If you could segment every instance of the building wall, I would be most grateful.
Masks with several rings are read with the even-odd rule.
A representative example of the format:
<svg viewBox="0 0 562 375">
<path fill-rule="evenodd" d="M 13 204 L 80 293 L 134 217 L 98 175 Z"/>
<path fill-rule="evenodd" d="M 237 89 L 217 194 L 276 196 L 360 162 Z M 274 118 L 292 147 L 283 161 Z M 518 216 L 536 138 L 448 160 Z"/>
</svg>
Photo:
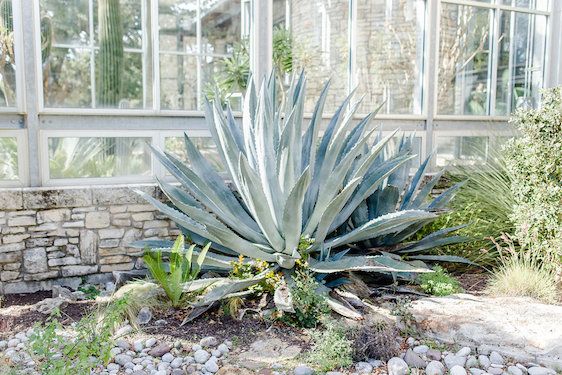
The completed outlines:
<svg viewBox="0 0 562 375">
<path fill-rule="evenodd" d="M 84 278 L 91 283 L 104 282 L 112 279 L 112 271 L 125 271 L 142 268 L 142 250 L 132 248 L 128 245 L 135 240 L 158 238 L 162 239 L 173 238 L 180 233 L 176 226 L 131 190 L 139 189 L 155 197 L 162 198 L 162 192 L 154 185 L 136 185 L 132 186 L 112 186 L 8 189 L 0 190 L 0 287 L 0 293 L 6 294 L 31 292 L 50 289 L 53 284 L 65 285 L 76 288 Z"/>
</svg>

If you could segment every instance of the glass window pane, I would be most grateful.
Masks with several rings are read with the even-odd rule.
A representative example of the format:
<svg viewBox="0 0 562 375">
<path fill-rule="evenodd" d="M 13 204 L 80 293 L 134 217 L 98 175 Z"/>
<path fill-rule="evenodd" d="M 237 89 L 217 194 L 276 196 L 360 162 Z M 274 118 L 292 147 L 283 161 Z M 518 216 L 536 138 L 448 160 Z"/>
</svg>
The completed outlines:
<svg viewBox="0 0 562 375">
<path fill-rule="evenodd" d="M 501 4 L 516 7 L 546 11 L 548 10 L 549 0 L 501 0 Z M 555 0 L 553 1 L 559 1 Z"/>
<path fill-rule="evenodd" d="M 212 137 L 190 137 L 191 140 L 199 150 L 204 157 L 208 160 L 217 172 L 225 172 L 225 169 Z M 179 158 L 183 161 L 189 164 L 189 163 L 185 149 L 184 140 L 183 136 L 174 137 L 165 137 L 165 149 Z"/>
<path fill-rule="evenodd" d="M 314 1 L 299 2 L 291 7 L 291 16 L 290 23 L 293 42 L 292 49 L 293 70 L 298 71 L 303 67 L 307 74 L 307 95 L 304 110 L 311 113 L 325 81 L 331 78 L 330 90 L 327 97 L 325 107 L 325 112 L 333 112 L 346 96 L 348 91 L 348 83 L 349 45 L 348 41 L 349 21 L 349 2 L 345 0 L 320 0 Z"/>
<path fill-rule="evenodd" d="M 159 0 L 159 45 L 160 51 L 174 51 L 190 53 L 197 53 L 197 0 Z"/>
<path fill-rule="evenodd" d="M 436 162 L 438 167 L 441 167 L 449 165 L 467 165 L 484 164 L 487 159 L 489 138 L 485 136 L 437 136 L 437 155 Z"/>
<path fill-rule="evenodd" d="M 48 143 L 50 179 L 69 178 L 79 178 L 131 176 L 149 176 L 151 172 L 151 157 L 146 142 L 150 142 L 150 138 L 108 137 L 101 138 L 83 137 L 49 137 Z"/>
<path fill-rule="evenodd" d="M 49 50 L 48 56 L 43 58 L 48 62 L 43 65 L 43 71 L 44 77 L 43 82 L 45 106 L 50 107 L 63 107 L 86 108 L 91 107 L 91 86 L 90 63 L 91 55 L 89 49 L 75 48 L 56 48 L 54 47 Z"/>
<path fill-rule="evenodd" d="M 14 137 L 0 137 L 0 180 L 18 180 L 18 154 L 17 139 Z"/>
<path fill-rule="evenodd" d="M 150 88 L 151 82 L 144 70 L 148 68 L 149 55 L 143 53 L 143 35 L 148 33 L 150 18 L 143 16 L 143 8 L 147 8 L 148 0 L 41 0 L 41 53 L 42 57 L 44 102 L 46 107 L 87 108 L 144 108 L 151 105 Z M 147 40 L 147 52 L 150 48 Z"/>
<path fill-rule="evenodd" d="M 89 0 L 40 0 L 41 14 L 41 27 L 42 47 L 45 48 L 51 45 L 86 46 L 90 44 L 89 9 Z"/>
<path fill-rule="evenodd" d="M 421 0 L 388 0 L 384 1 L 362 0 L 357 0 L 356 43 L 356 62 L 355 81 L 357 85 L 357 96 L 366 95 L 358 112 L 366 113 L 372 111 L 385 101 L 381 113 L 406 114 L 420 114 L 422 109 L 421 98 L 423 59 L 425 2 Z"/>
<path fill-rule="evenodd" d="M 2 3 L 2 11 L 0 14 L 0 107 L 16 107 L 16 69 L 15 60 L 14 37 L 14 28 L 13 19 L 12 2 L 9 0 Z"/>
<path fill-rule="evenodd" d="M 181 109 L 192 110 L 197 109 L 198 104 L 197 61 L 198 57 L 189 55 L 160 55 L 160 75 L 161 107 L 164 109 Z"/>
<path fill-rule="evenodd" d="M 483 8 L 443 3 L 440 19 L 440 34 L 437 96 L 438 114 L 465 115 L 488 115 L 490 77 L 491 51 L 490 25 L 492 25 L 493 11 Z"/>
<path fill-rule="evenodd" d="M 500 29 L 496 94 L 496 100 L 495 115 L 507 115 L 519 106 L 537 106 L 539 98 L 539 90 L 543 84 L 544 63 L 546 39 L 546 16 L 506 11 L 500 11 Z"/>
<path fill-rule="evenodd" d="M 231 52 L 233 44 L 240 41 L 241 35 L 241 9 L 240 0 L 224 0 L 222 1 L 215 1 L 201 2 L 201 6 L 200 13 L 202 41 L 201 52 L 207 54 L 227 54 Z"/>
</svg>

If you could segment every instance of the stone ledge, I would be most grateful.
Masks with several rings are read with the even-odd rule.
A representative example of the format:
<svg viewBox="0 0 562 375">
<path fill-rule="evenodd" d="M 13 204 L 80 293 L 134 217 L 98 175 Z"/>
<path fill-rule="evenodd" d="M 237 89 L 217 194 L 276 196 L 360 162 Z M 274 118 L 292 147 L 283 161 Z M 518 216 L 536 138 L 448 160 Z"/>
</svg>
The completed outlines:
<svg viewBox="0 0 562 375">
<path fill-rule="evenodd" d="M 157 198 L 161 198 L 163 194 L 155 183 L 148 184 L 106 185 L 70 186 L 59 187 L 11 188 L 0 189 L 0 210 L 42 209 L 80 207 L 107 205 L 134 204 L 145 204 L 146 202 L 139 196 L 132 191 L 137 189 Z"/>
</svg>

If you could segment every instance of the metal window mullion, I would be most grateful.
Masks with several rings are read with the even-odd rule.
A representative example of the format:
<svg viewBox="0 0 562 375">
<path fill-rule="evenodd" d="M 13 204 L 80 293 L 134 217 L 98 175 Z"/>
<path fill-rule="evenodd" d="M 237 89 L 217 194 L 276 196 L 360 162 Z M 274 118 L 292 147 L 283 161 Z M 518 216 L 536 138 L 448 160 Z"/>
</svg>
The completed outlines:
<svg viewBox="0 0 562 375">
<path fill-rule="evenodd" d="M 250 54 L 251 68 L 255 84 L 259 87 L 262 79 L 268 75 L 272 68 L 272 0 L 252 0 L 250 26 L 251 31 L 250 40 Z"/>
<path fill-rule="evenodd" d="M 356 73 L 357 66 L 356 65 L 356 39 L 357 17 L 357 0 L 349 0 L 348 7 L 348 56 L 349 54 L 348 63 L 348 72 L 347 94 L 349 95 L 354 88 L 357 84 Z M 328 37 L 331 37 L 329 29 L 328 31 Z"/>
<path fill-rule="evenodd" d="M 150 2 L 151 6 L 151 28 L 150 33 L 152 37 L 152 56 L 153 100 L 153 107 L 156 112 L 160 111 L 161 107 L 160 86 L 160 56 L 159 33 L 159 17 L 158 0 L 153 0 Z"/>
<path fill-rule="evenodd" d="M 490 75 L 489 84 L 489 99 L 488 103 L 489 107 L 488 114 L 491 115 L 495 115 L 496 105 L 497 76 L 499 52 L 499 34 L 500 10 L 496 9 L 491 11 L 493 12 L 493 19 L 492 32 L 490 38 L 490 45 L 492 49 L 491 64 L 489 64 L 489 68 L 492 71 L 488 73 Z"/>
<path fill-rule="evenodd" d="M 90 79 L 91 89 L 90 87 L 91 95 L 91 102 L 92 108 L 96 108 L 96 93 L 95 86 L 96 88 L 95 69 L 95 52 L 94 48 L 95 44 L 94 37 L 95 30 L 94 25 L 94 18 L 93 14 L 94 10 L 93 0 L 88 0 L 89 11 L 89 15 L 88 17 L 90 37 L 89 36 L 90 59 Z"/>
<path fill-rule="evenodd" d="M 424 73 L 426 77 L 424 80 L 426 87 L 425 97 L 427 114 L 425 130 L 426 134 L 425 147 L 426 156 L 433 152 L 435 146 L 434 137 L 434 129 L 437 125 L 434 120 L 435 115 L 437 108 L 437 92 L 436 88 L 438 76 L 438 64 L 440 21 L 440 15 L 441 9 L 439 0 L 428 0 L 426 3 L 426 37 L 425 50 L 426 63 L 424 66 Z M 432 158 L 430 162 L 430 170 L 435 170 L 436 164 L 436 158 Z"/>
<path fill-rule="evenodd" d="M 202 66 L 203 57 L 201 56 L 202 52 L 202 46 L 201 13 L 201 0 L 197 0 L 196 20 L 196 34 L 197 52 L 198 54 L 196 59 L 197 67 L 197 89 L 196 102 L 197 104 L 196 109 L 200 109 L 202 107 L 201 103 L 202 87 Z"/>
<path fill-rule="evenodd" d="M 513 74 L 515 54 L 514 52 L 515 46 L 515 12 L 510 12 L 510 28 L 509 32 L 510 36 L 509 47 L 509 52 L 508 75 L 508 88 L 506 103 L 506 113 L 511 113 L 512 103 L 512 99 L 514 84 L 514 79 Z M 498 50 L 499 48 L 499 42 L 498 44 Z"/>
<path fill-rule="evenodd" d="M 440 0 L 444 3 L 460 5 L 472 6 L 481 8 L 496 9 L 508 11 L 514 11 L 522 13 L 538 14 L 543 15 L 550 15 L 550 12 L 541 10 L 519 7 L 493 3 L 487 3 L 479 2 L 472 0 Z"/>
<path fill-rule="evenodd" d="M 29 185 L 35 187 L 41 185 L 40 149 L 38 140 L 39 136 L 39 104 L 40 100 L 37 95 L 41 91 L 40 86 L 42 81 L 40 75 L 41 63 L 40 18 L 40 11 L 39 2 L 34 2 L 32 6 L 26 6 L 21 2 L 17 2 L 13 4 L 18 6 L 17 11 L 14 15 L 17 19 L 20 15 L 22 21 L 27 19 L 27 22 L 16 22 L 21 25 L 22 47 L 21 55 L 23 56 L 22 65 L 18 66 L 18 70 L 23 70 L 24 80 L 23 94 L 25 97 L 25 110 L 26 114 L 25 119 L 27 131 L 27 161 L 29 177 Z"/>
</svg>

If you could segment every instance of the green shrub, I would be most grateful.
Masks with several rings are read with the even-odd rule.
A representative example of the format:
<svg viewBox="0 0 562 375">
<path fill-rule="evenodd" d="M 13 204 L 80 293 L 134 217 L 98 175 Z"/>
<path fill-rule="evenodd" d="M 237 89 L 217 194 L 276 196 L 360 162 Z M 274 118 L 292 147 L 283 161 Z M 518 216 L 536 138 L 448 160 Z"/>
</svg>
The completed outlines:
<svg viewBox="0 0 562 375">
<path fill-rule="evenodd" d="M 127 298 L 122 298 L 107 305 L 103 311 L 95 311 L 82 318 L 76 325 L 71 341 L 68 336 L 61 333 L 63 328 L 56 315 L 51 316 L 45 325 L 37 324 L 30 339 L 32 354 L 39 367 L 41 374 L 48 375 L 63 375 L 88 374 L 99 365 L 106 365 L 111 357 L 110 351 L 115 346 L 112 337 L 114 329 L 121 320 L 128 304 Z"/>
<path fill-rule="evenodd" d="M 312 272 L 304 266 L 296 271 L 292 279 L 293 281 L 290 290 L 292 298 L 294 313 L 286 313 L 282 316 L 282 320 L 288 324 L 306 328 L 314 328 L 330 311 L 326 298 L 321 294 L 317 292 L 319 285 L 314 277 Z"/>
<path fill-rule="evenodd" d="M 199 253 L 195 262 L 192 262 L 195 244 L 191 245 L 186 251 L 184 246 L 185 242 L 184 236 L 180 234 L 171 249 L 169 256 L 169 265 L 165 264 L 162 259 L 162 250 L 155 251 L 147 250 L 143 258 L 152 276 L 165 292 L 173 307 L 178 307 L 184 303 L 184 284 L 197 278 L 209 247 L 210 243 L 205 246 Z"/>
<path fill-rule="evenodd" d="M 315 331 L 312 335 L 314 342 L 314 346 L 309 358 L 311 363 L 316 366 L 322 372 L 349 367 L 353 362 L 352 354 L 353 354 L 352 342 L 347 336 L 347 330 L 336 322 L 330 322 L 326 321 L 324 331 Z"/>
<path fill-rule="evenodd" d="M 503 242 L 508 246 L 502 247 L 498 244 L 498 248 L 501 254 L 501 264 L 493 271 L 492 276 L 488 284 L 487 290 L 491 295 L 498 296 L 527 297 L 531 297 L 546 303 L 556 303 L 559 298 L 555 271 L 544 262 L 544 256 L 536 249 L 516 249 L 509 237 L 503 236 Z"/>
<path fill-rule="evenodd" d="M 443 268 L 435 265 L 434 272 L 422 274 L 418 277 L 418 281 L 422 290 L 426 293 L 437 296 L 444 296 L 461 292 L 462 289 L 458 280 L 447 274 Z"/>
<path fill-rule="evenodd" d="M 515 224 L 515 232 L 516 238 L 521 245 L 529 249 L 536 249 L 545 256 L 554 255 L 554 266 L 560 267 L 560 258 L 562 254 L 562 87 L 542 91 L 542 106 L 538 109 L 521 109 L 516 111 L 510 121 L 520 133 L 520 137 L 512 139 L 505 147 L 507 158 L 507 167 L 512 175 L 512 182 L 511 186 L 516 202 L 511 218 Z"/>
</svg>

